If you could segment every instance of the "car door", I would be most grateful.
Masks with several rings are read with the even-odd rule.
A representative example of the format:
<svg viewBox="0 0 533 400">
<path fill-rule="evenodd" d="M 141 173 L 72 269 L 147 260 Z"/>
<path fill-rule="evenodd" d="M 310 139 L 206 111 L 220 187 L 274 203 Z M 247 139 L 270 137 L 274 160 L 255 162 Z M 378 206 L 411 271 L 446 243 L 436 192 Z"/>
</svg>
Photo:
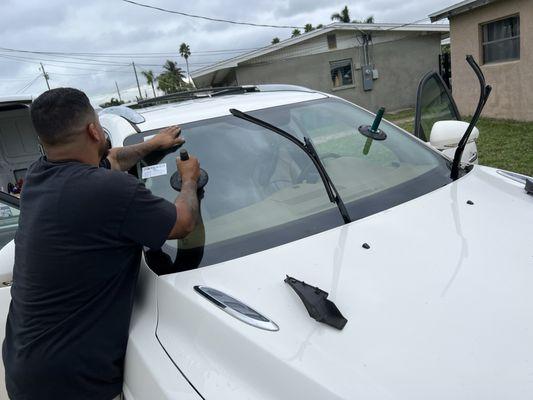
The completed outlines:
<svg viewBox="0 0 533 400">
<path fill-rule="evenodd" d="M 426 74 L 420 81 L 417 93 L 417 97 L 414 135 L 428 143 L 430 140 L 430 134 L 434 123 L 438 121 L 449 120 L 461 121 L 461 118 L 457 106 L 451 94 L 441 76 L 436 72 L 433 71 Z"/>
<path fill-rule="evenodd" d="M 439 121 L 462 121 L 456 104 L 447 86 L 439 73 L 433 71 L 426 74 L 421 80 L 418 87 L 415 120 L 414 135 L 424 141 L 431 142 L 431 131 L 434 124 Z M 477 161 L 477 146 L 475 142 L 468 143 L 463 154 L 463 162 L 468 162 L 472 163 Z M 445 151 L 445 154 L 452 157 L 455 152 L 455 147 Z"/>
<path fill-rule="evenodd" d="M 31 121 L 29 108 L 31 103 L 31 97 L 25 96 L 12 96 L 10 97 L 0 97 L 0 190 L 7 193 L 12 192 L 18 192 L 12 188 L 20 185 L 24 180 L 27 168 L 41 155 L 41 150 L 37 135 L 34 129 Z"/>
<path fill-rule="evenodd" d="M 0 192 L 0 326 L 0 343 L 3 342 L 5 334 L 5 325 L 11 299 L 10 292 L 10 288 L 12 281 L 12 277 L 14 257 L 14 244 L 13 240 L 18 227 L 19 213 L 19 198 Z M 0 399 L 8 399 L 7 394 L 5 389 L 3 363 L 0 361 Z"/>
</svg>

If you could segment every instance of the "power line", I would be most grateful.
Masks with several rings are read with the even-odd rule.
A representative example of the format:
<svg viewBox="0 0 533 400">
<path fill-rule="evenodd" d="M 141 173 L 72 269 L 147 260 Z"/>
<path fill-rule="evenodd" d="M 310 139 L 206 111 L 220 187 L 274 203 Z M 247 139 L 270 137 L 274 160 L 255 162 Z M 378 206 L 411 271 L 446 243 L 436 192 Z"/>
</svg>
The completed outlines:
<svg viewBox="0 0 533 400">
<path fill-rule="evenodd" d="M 43 75 L 39 74 L 27 84 L 15 93 L 18 93 L 16 94 L 23 92 L 33 85 L 33 84 Z"/>
<path fill-rule="evenodd" d="M 16 57 L 21 59 L 32 60 L 47 61 L 58 62 L 66 64 L 84 65 L 95 66 L 126 66 L 131 63 L 119 62 L 115 61 L 111 62 L 112 61 L 93 60 L 85 58 L 80 61 L 63 60 L 55 58 L 44 57 L 40 56 L 26 55 L 25 56 L 2 53 L 0 49 L 0 55 L 8 57 Z M 93 61 L 91 62 L 85 62 L 87 61 Z M 69 58 L 74 58 L 72 57 L 66 57 Z"/>
<path fill-rule="evenodd" d="M 130 0 L 121 0 L 124 2 L 132 4 L 138 6 L 142 7 L 179 15 L 216 22 L 230 23 L 230 24 L 250 26 L 257 27 L 280 28 L 287 29 L 306 29 L 302 26 L 276 25 L 264 24 L 260 24 L 248 22 L 237 21 L 215 18 L 192 14 L 171 10 L 163 8 L 140 3 Z"/>
<path fill-rule="evenodd" d="M 4 54 L 0 54 L 0 58 L 5 58 L 11 60 L 33 64 L 39 64 L 39 63 L 38 59 L 32 58 L 26 58 L 18 56 L 13 56 Z M 93 71 L 99 71 L 106 72 L 105 70 L 97 69 L 85 68 L 81 67 L 69 66 L 47 63 L 48 66 L 52 66 L 56 67 L 72 69 L 80 70 Z M 62 62 L 60 61 L 54 61 L 57 62 Z"/>
<path fill-rule="evenodd" d="M 4 53 L 0 50 L 0 57 L 4 56 L 4 57 L 17 59 L 43 61 L 50 61 L 59 63 L 79 65 L 98 66 L 129 66 L 132 62 L 121 62 L 109 61 L 105 63 L 100 62 L 100 60 L 87 59 L 87 58 L 82 60 L 93 61 L 95 62 L 81 62 L 73 61 L 69 60 L 70 57 L 64 57 L 68 60 L 53 58 L 39 57 L 31 55 L 24 55 L 26 56 L 8 54 Z M 159 64 L 150 63 L 150 59 L 145 62 L 138 63 L 139 65 L 154 66 L 159 66 Z M 193 62 L 188 64 L 195 64 L 199 65 L 204 64 L 208 64 L 211 62 L 207 61 L 202 62 L 198 61 L 199 62 Z M 153 59 L 158 59 L 162 60 L 169 59 L 166 57 L 155 57 L 154 55 Z M 131 57 L 130 60 L 134 60 L 138 57 Z M 176 63 L 180 65 L 185 65 L 185 63 L 180 63 Z"/>
<path fill-rule="evenodd" d="M 76 52 L 54 51 L 41 51 L 0 47 L 0 50 L 6 50 L 4 51 L 27 53 L 49 55 L 58 55 L 65 56 L 69 55 L 80 56 L 113 57 L 118 57 L 129 58 L 133 57 L 166 56 L 164 55 L 174 56 L 178 53 L 177 51 L 171 52 L 143 52 L 139 53 L 133 52 L 116 53 L 112 52 L 108 53 L 96 52 Z M 223 49 L 195 51 L 194 54 L 222 53 L 235 52 L 239 52 L 256 50 L 258 48 L 241 48 L 239 49 Z"/>
<path fill-rule="evenodd" d="M 52 63 L 47 62 L 47 66 L 51 66 L 66 69 L 72 69 L 85 71 L 104 72 L 113 72 L 116 70 L 107 70 L 90 68 L 73 66 L 69 65 L 60 65 Z M 10 60 L 38 65 L 41 62 L 36 58 L 32 58 L 0 54 L 0 58 L 6 58 Z M 120 69 L 131 66 L 131 62 L 127 64 L 119 64 L 121 65 Z M 140 64 L 146 66 L 163 66 L 158 64 Z M 53 61 L 57 63 L 61 63 L 64 61 L 57 60 Z M 50 71 L 51 75 L 57 72 Z M 46 61 L 46 59 L 43 60 Z"/>
</svg>

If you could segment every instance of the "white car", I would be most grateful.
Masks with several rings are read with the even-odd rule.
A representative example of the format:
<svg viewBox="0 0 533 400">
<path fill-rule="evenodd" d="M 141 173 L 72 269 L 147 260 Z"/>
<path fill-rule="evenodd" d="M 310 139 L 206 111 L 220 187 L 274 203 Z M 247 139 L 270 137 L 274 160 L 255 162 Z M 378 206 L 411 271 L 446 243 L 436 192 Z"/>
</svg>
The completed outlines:
<svg viewBox="0 0 533 400">
<path fill-rule="evenodd" d="M 167 242 L 161 251 L 146 250 L 143 255 L 125 365 L 124 395 L 127 400 L 162 399 L 521 399 L 533 398 L 533 196 L 525 190 L 529 177 L 471 164 L 462 164 L 457 179 L 451 179 L 452 161 L 446 155 L 385 120 L 378 124 L 374 114 L 332 95 L 291 87 L 260 87 L 213 91 L 204 97 L 131 111 L 127 118 L 111 113 L 100 116 L 114 146 L 140 143 L 168 125 L 179 124 L 186 142 L 183 147 L 198 158 L 210 177 L 200 200 L 203 223 L 187 239 Z M 147 156 L 133 171 L 154 194 L 173 201 L 178 194 L 171 185 L 178 149 Z M 440 124 L 438 138 L 448 144 L 460 142 L 465 126 L 455 122 Z M 12 241 L 0 251 L 0 276 L 9 284 L 14 246 Z M 8 287 L 0 289 L 1 306 L 5 316 L 9 300 Z"/>
</svg>

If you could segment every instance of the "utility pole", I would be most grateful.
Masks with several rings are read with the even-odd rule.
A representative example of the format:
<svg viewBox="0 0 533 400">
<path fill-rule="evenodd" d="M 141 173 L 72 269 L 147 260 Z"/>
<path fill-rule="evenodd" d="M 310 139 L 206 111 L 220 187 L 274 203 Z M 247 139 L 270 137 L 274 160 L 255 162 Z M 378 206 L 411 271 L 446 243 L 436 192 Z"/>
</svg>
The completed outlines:
<svg viewBox="0 0 533 400">
<path fill-rule="evenodd" d="M 139 97 L 142 101 L 142 94 L 140 88 L 139 82 L 135 65 L 133 61 L 132 60 L 132 64 L 136 79 L 138 89 L 139 93 Z"/>
<path fill-rule="evenodd" d="M 50 90 L 49 79 L 48 75 L 45 71 L 44 67 L 42 63 L 40 63 L 42 72 L 43 72 L 43 75 L 45 79 L 48 89 L 49 90 Z"/>
<path fill-rule="evenodd" d="M 116 89 L 118 94 L 119 100 L 119 101 L 123 101 L 121 99 L 121 96 L 117 82 L 115 80 Z"/>
</svg>

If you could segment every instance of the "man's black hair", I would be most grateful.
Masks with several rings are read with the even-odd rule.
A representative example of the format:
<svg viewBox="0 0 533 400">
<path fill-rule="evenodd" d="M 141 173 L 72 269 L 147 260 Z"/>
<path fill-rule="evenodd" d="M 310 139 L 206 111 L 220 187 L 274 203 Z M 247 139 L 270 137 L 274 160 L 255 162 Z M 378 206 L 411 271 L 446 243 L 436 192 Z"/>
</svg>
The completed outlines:
<svg viewBox="0 0 533 400">
<path fill-rule="evenodd" d="M 72 88 L 56 88 L 43 93 L 35 99 L 30 108 L 31 117 L 34 127 L 42 142 L 51 145 L 66 143 L 70 142 L 80 127 L 94 115 L 94 110 L 87 96 L 82 91 Z"/>
</svg>

